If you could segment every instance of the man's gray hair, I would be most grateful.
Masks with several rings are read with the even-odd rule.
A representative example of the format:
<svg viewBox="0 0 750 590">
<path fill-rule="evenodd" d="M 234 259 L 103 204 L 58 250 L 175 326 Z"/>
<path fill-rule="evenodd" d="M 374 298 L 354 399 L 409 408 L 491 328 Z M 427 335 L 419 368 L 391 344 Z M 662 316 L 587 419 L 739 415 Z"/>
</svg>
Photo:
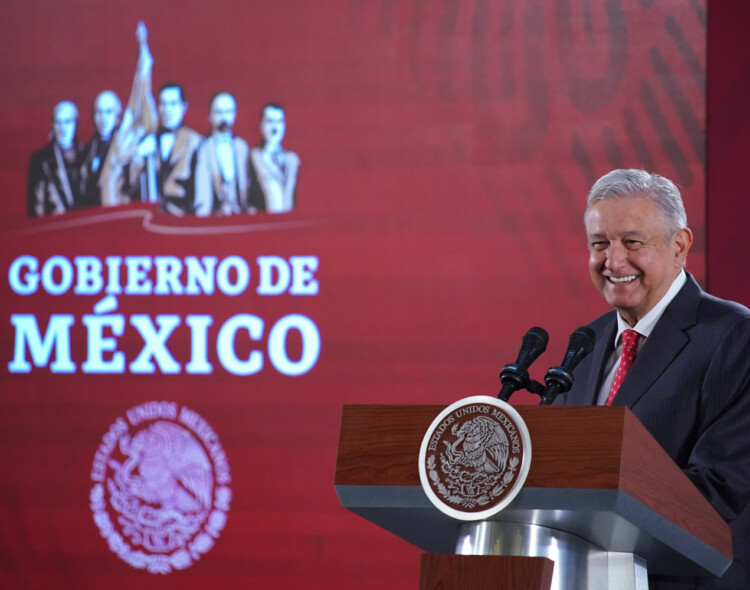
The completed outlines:
<svg viewBox="0 0 750 590">
<path fill-rule="evenodd" d="M 51 120 L 54 122 L 59 110 L 65 107 L 71 108 L 77 121 L 78 118 L 78 110 L 76 106 L 72 101 L 65 100 L 56 104 L 52 111 Z"/>
<path fill-rule="evenodd" d="M 659 175 L 636 169 L 616 169 L 598 179 L 588 193 L 584 217 L 585 221 L 589 211 L 594 204 L 605 199 L 637 196 L 655 202 L 663 212 L 665 221 L 664 233 L 666 241 L 679 230 L 687 227 L 687 219 L 681 195 L 676 185 L 668 179 Z"/>
<path fill-rule="evenodd" d="M 121 101 L 115 92 L 111 90 L 105 90 L 98 94 L 95 98 L 93 108 L 95 110 L 100 100 L 105 97 L 109 97 L 113 99 L 118 116 L 122 111 L 122 105 Z"/>
</svg>

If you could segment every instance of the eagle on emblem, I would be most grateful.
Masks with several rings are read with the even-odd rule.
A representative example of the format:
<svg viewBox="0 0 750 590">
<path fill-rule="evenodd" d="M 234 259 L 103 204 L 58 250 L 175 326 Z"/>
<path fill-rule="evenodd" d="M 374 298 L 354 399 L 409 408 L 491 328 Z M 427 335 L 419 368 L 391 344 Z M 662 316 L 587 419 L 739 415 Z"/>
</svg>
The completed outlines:
<svg viewBox="0 0 750 590">
<path fill-rule="evenodd" d="M 509 448 L 509 443 L 506 433 L 496 422 L 485 416 L 479 416 L 460 425 L 455 424 L 450 432 L 458 438 L 451 444 L 445 443 L 448 447 L 446 453 L 453 464 L 457 463 L 473 468 L 477 471 L 492 474 L 504 471 L 507 463 Z"/>
</svg>

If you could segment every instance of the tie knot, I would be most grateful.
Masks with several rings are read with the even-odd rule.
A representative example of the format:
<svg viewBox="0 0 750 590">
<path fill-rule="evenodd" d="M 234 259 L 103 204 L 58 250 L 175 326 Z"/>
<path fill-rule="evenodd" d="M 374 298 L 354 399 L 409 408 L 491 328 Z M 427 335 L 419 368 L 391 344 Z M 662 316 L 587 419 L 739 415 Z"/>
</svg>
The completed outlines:
<svg viewBox="0 0 750 590">
<path fill-rule="evenodd" d="M 630 329 L 625 329 L 622 334 L 623 346 L 625 350 L 631 350 L 637 347 L 638 338 L 640 335 L 637 331 Z"/>
</svg>

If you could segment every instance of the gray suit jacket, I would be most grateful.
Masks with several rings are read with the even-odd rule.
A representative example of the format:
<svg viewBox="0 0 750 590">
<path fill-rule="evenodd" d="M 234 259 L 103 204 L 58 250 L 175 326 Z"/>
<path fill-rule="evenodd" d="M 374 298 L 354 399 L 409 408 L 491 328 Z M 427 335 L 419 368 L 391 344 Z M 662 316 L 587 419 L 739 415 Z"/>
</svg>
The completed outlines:
<svg viewBox="0 0 750 590">
<path fill-rule="evenodd" d="M 635 361 L 623 382 L 612 404 L 628 406 L 724 519 L 731 523 L 735 562 L 721 580 L 709 582 L 685 579 L 675 580 L 651 579 L 651 588 L 706 588 L 726 590 L 750 590 L 750 510 L 743 510 L 750 494 L 750 310 L 740 305 L 718 299 L 702 291 L 691 275 L 660 318 L 650 336 L 638 351 Z M 611 351 L 617 327 L 615 311 L 611 311 L 590 323 L 597 336 L 594 350 L 574 371 L 575 382 L 570 392 L 559 401 L 570 405 L 593 405 L 601 384 L 603 368 Z"/>
</svg>

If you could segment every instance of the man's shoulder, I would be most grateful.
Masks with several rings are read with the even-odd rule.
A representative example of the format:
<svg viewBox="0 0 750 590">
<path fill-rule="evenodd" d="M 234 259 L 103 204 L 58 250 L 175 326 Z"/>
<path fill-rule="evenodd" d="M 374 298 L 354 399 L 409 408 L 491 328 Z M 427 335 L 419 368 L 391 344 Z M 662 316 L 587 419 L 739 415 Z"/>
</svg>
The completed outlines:
<svg viewBox="0 0 750 590">
<path fill-rule="evenodd" d="M 197 149 L 199 156 L 207 154 L 214 150 L 216 143 L 216 139 L 214 135 L 210 135 L 204 137 L 198 142 Z"/>
<path fill-rule="evenodd" d="M 609 310 L 587 324 L 591 328 L 597 333 L 597 335 L 610 326 L 611 326 L 612 322 L 616 320 L 616 310 Z"/>
<path fill-rule="evenodd" d="M 54 148 L 51 142 L 35 150 L 31 153 L 30 160 L 33 163 L 39 162 L 53 158 L 54 158 Z"/>
<path fill-rule="evenodd" d="M 204 139 L 202 135 L 193 129 L 187 126 L 180 126 L 175 133 L 176 138 L 180 138 L 181 140 L 186 142 L 197 147 Z"/>
<path fill-rule="evenodd" d="M 54 150 L 54 146 L 51 142 L 32 152 L 29 161 L 28 173 L 30 182 L 39 182 L 45 179 L 49 179 L 54 175 L 57 168 L 57 163 Z"/>
<path fill-rule="evenodd" d="M 700 322 L 727 322 L 731 323 L 750 318 L 750 309 L 739 303 L 717 297 L 704 291 L 692 276 L 688 274 L 688 280 L 668 308 L 674 314 L 692 313 L 691 308 L 695 309 L 695 319 Z"/>
<path fill-rule="evenodd" d="M 750 309 L 740 303 L 729 300 L 725 300 L 705 292 L 701 291 L 698 309 L 698 318 L 700 322 L 713 321 L 720 321 L 733 324 L 737 322 L 750 320 Z"/>
<path fill-rule="evenodd" d="M 234 135 L 233 140 L 236 149 L 238 149 L 242 150 L 246 153 L 248 153 L 250 149 L 247 142 L 242 138 Z"/>
<path fill-rule="evenodd" d="M 297 153 L 292 151 L 286 150 L 285 149 L 285 154 L 288 163 L 293 164 L 297 166 L 299 166 L 300 163 L 300 159 Z"/>
</svg>

